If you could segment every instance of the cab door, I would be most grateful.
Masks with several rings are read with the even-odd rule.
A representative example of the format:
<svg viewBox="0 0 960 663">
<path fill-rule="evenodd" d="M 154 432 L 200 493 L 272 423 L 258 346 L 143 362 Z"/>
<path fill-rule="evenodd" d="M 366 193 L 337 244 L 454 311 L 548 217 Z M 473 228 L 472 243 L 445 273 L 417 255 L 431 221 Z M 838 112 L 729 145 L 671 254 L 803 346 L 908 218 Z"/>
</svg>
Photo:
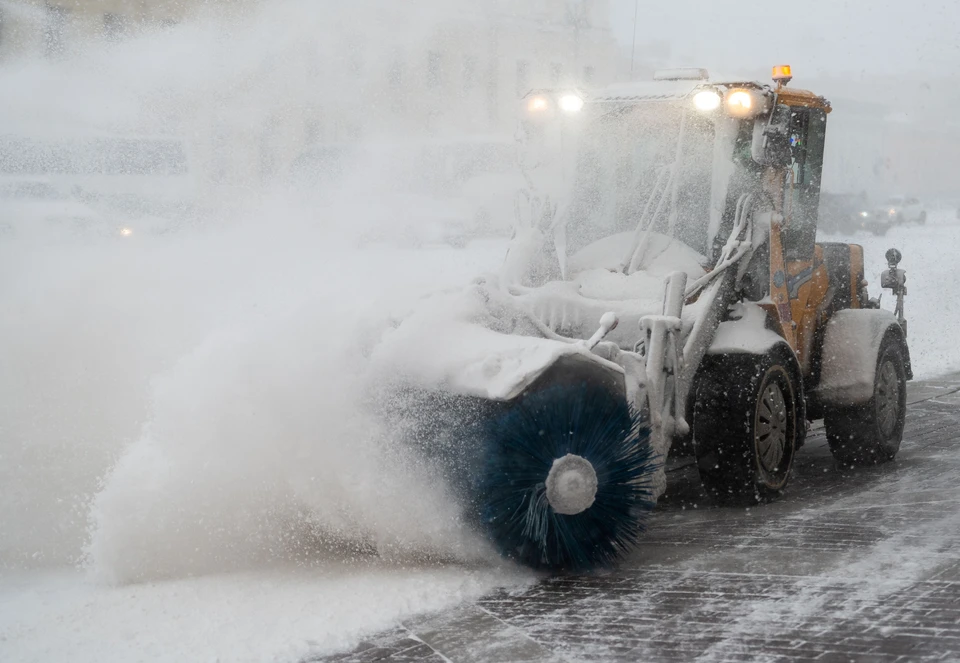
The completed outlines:
<svg viewBox="0 0 960 663">
<path fill-rule="evenodd" d="M 784 182 L 783 213 L 785 222 L 783 242 L 786 261 L 809 261 L 813 259 L 818 221 L 826 123 L 826 114 L 822 109 L 801 107 L 791 109 L 790 135 L 791 163 L 786 170 Z"/>
<path fill-rule="evenodd" d="M 778 310 L 785 335 L 796 351 L 804 373 L 808 374 L 812 368 L 811 360 L 814 337 L 828 285 L 828 277 L 822 251 L 816 244 L 826 123 L 826 114 L 823 109 L 814 107 L 793 107 L 791 111 L 789 131 L 791 162 L 783 172 L 782 189 L 782 210 L 783 222 L 780 238 L 782 254 L 782 267 L 772 265 L 772 287 L 779 290 L 780 303 Z"/>
</svg>

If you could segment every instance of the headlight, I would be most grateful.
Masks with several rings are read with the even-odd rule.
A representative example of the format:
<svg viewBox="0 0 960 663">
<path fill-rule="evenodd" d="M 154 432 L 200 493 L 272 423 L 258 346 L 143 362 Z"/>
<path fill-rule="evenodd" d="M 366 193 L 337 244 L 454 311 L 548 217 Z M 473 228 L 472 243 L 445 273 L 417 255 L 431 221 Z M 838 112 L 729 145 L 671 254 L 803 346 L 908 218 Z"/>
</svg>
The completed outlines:
<svg viewBox="0 0 960 663">
<path fill-rule="evenodd" d="M 710 111 L 714 110 L 720 106 L 722 100 L 720 95 L 714 90 L 702 90 L 693 97 L 694 104 L 697 109 L 703 111 Z"/>
<path fill-rule="evenodd" d="M 734 88 L 727 92 L 725 98 L 725 107 L 727 112 L 732 116 L 738 118 L 744 118 L 755 117 L 766 110 L 767 102 L 767 98 L 755 90 L 743 88 Z"/>
<path fill-rule="evenodd" d="M 574 94 L 565 94 L 559 100 L 559 108 L 565 112 L 574 113 L 581 111 L 585 103 L 582 98 Z"/>
<path fill-rule="evenodd" d="M 860 217 L 865 218 L 869 217 L 869 212 L 865 211 L 858 212 Z"/>
<path fill-rule="evenodd" d="M 745 117 L 751 114 L 754 104 L 753 98 L 749 91 L 743 90 L 734 90 L 727 94 L 726 103 L 727 109 L 732 115 L 740 117 Z"/>
<path fill-rule="evenodd" d="M 124 228 L 120 228 L 119 233 L 121 236 L 126 237 L 130 236 L 133 234 L 133 230 L 131 228 L 127 227 L 122 227 Z"/>
<path fill-rule="evenodd" d="M 890 209 L 888 212 L 889 215 L 892 216 L 896 215 L 896 210 L 894 209 Z"/>
<path fill-rule="evenodd" d="M 549 107 L 549 102 L 547 98 L 542 96 L 534 96 L 527 102 L 527 110 L 533 113 L 536 113 L 546 111 Z"/>
</svg>

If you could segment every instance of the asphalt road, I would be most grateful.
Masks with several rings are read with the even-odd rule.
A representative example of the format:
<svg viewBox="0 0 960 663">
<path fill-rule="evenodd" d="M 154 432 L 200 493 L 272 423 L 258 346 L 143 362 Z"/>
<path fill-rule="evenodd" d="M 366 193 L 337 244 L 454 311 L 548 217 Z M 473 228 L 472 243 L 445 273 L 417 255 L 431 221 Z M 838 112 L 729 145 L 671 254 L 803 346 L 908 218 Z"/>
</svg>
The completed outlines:
<svg viewBox="0 0 960 663">
<path fill-rule="evenodd" d="M 410 619 L 340 655 L 307 661 L 693 661 L 960 661 L 960 374 L 946 379 L 911 384 L 904 443 L 896 461 L 881 467 L 854 470 L 837 467 L 830 454 L 821 428 L 813 428 L 795 463 L 795 475 L 786 495 L 779 502 L 746 510 L 714 507 L 701 495 L 695 469 L 682 464 L 671 471 L 671 485 L 638 552 L 615 570 L 596 574 L 547 578 L 524 590 L 498 593 L 452 611 Z"/>
</svg>

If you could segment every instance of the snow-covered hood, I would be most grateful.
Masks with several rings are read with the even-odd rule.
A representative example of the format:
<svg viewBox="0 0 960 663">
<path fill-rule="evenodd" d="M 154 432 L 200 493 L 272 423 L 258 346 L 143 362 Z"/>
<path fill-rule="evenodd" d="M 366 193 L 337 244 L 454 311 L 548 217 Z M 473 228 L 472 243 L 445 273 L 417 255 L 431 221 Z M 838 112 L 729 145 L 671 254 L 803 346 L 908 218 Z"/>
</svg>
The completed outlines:
<svg viewBox="0 0 960 663">
<path fill-rule="evenodd" d="M 488 284 L 479 284 L 459 292 L 438 294 L 422 300 L 417 308 L 395 327 L 385 332 L 371 354 L 375 374 L 395 377 L 414 386 L 425 388 L 441 388 L 448 392 L 497 400 L 509 400 L 518 395 L 561 357 L 575 355 L 592 362 L 600 363 L 615 371 L 623 371 L 617 365 L 602 359 L 588 350 L 585 345 L 536 336 L 536 330 L 517 303 Z"/>
<path fill-rule="evenodd" d="M 571 256 L 567 264 L 568 280 L 550 282 L 538 288 L 513 288 L 518 303 L 531 312 L 550 329 L 565 336 L 588 339 L 597 328 L 600 317 L 609 310 L 617 313 L 621 324 L 607 337 L 624 349 L 632 349 L 638 337 L 638 325 L 641 317 L 661 313 L 665 277 L 676 270 L 686 273 L 690 282 L 706 273 L 700 263 L 701 256 L 682 243 L 662 235 L 652 234 L 647 248 L 644 268 L 628 275 L 619 271 L 624 247 L 630 245 L 633 232 L 613 235 L 593 243 Z"/>
<path fill-rule="evenodd" d="M 501 287 L 495 277 L 461 291 L 434 295 L 425 299 L 395 327 L 386 331 L 370 355 L 378 375 L 398 376 L 412 385 L 496 400 L 509 400 L 521 393 L 561 357 L 575 356 L 622 373 L 623 368 L 589 351 L 586 345 L 569 339 L 587 339 L 597 330 L 602 314 L 613 310 L 621 322 L 607 338 L 624 349 L 632 349 L 639 337 L 639 318 L 662 311 L 663 276 L 684 267 L 692 279 L 703 274 L 695 253 L 681 245 L 666 241 L 652 243 L 653 253 L 648 269 L 628 275 L 610 269 L 596 258 L 605 254 L 601 247 L 586 247 L 595 250 L 575 255 L 570 263 L 572 275 L 570 280 L 551 282 L 537 288 Z M 622 247 L 623 238 L 618 236 L 601 240 Z M 566 340 L 547 336 L 565 336 Z"/>
</svg>

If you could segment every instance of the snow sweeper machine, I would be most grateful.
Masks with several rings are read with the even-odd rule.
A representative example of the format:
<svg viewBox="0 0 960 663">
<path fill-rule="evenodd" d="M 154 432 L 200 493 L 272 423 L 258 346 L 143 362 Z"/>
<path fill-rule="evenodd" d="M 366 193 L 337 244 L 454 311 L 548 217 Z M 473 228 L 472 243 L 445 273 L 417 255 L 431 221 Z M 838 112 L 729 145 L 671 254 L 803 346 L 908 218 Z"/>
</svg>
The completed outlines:
<svg viewBox="0 0 960 663">
<path fill-rule="evenodd" d="M 666 488 L 665 462 L 670 454 L 693 454 L 704 490 L 720 503 L 743 506 L 775 498 L 784 491 L 810 421 L 823 418 L 831 452 L 845 466 L 893 460 L 901 444 L 910 367 L 903 307 L 905 277 L 897 250 L 888 250 L 881 286 L 892 289 L 898 306 L 892 314 L 868 296 L 860 245 L 817 242 L 817 218 L 829 102 L 813 93 L 790 87 L 790 67 L 775 67 L 773 85 L 740 80 L 714 81 L 702 69 L 659 72 L 651 82 L 624 84 L 592 92 L 535 90 L 524 97 L 518 132 L 520 164 L 529 184 L 518 207 L 517 227 L 501 271 L 477 280 L 466 289 L 428 297 L 384 335 L 372 355 L 402 379 L 403 406 L 395 424 L 445 475 L 468 515 L 505 556 L 544 570 L 585 569 L 614 562 L 638 543 L 647 515 Z"/>
</svg>

